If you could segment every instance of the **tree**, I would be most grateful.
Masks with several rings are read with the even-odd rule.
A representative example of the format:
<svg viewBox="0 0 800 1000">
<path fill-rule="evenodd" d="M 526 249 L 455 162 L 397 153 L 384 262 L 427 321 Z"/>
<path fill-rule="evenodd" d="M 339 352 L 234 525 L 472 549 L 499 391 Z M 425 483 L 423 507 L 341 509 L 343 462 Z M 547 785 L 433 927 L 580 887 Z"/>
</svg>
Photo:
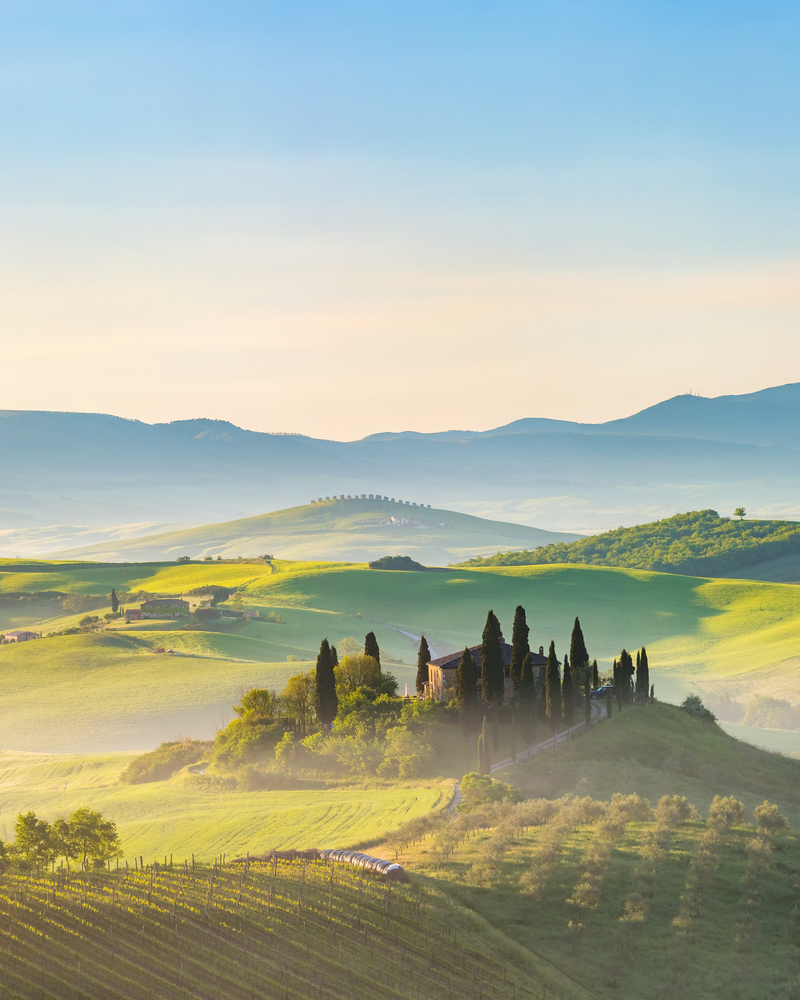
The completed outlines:
<svg viewBox="0 0 800 1000">
<path fill-rule="evenodd" d="M 746 509 L 743 507 L 738 507 L 733 512 L 734 516 L 738 517 L 742 520 L 746 515 Z"/>
<path fill-rule="evenodd" d="M 600 686 L 599 672 L 598 669 L 597 660 L 595 659 L 592 664 L 592 689 L 597 690 Z"/>
<path fill-rule="evenodd" d="M 313 672 L 309 671 L 300 673 L 289 678 L 281 695 L 281 702 L 287 714 L 303 732 L 311 720 L 316 699 L 315 678 Z"/>
<path fill-rule="evenodd" d="M 636 681 L 636 688 L 637 694 L 643 702 L 647 701 L 650 688 L 648 659 L 647 655 L 646 648 L 642 647 L 640 653 L 637 654 Z"/>
<path fill-rule="evenodd" d="M 630 702 L 633 689 L 632 680 L 635 670 L 632 656 L 623 648 L 620 654 L 618 665 L 619 686 L 617 692 L 619 701 L 626 702 Z"/>
<path fill-rule="evenodd" d="M 526 716 L 530 715 L 532 718 L 536 713 L 536 692 L 533 668 L 532 656 L 529 651 L 523 660 L 519 684 L 519 698 Z"/>
<path fill-rule="evenodd" d="M 114 821 L 103 819 L 101 814 L 86 807 L 81 807 L 70 816 L 68 824 L 68 837 L 76 856 L 81 860 L 84 868 L 88 868 L 91 861 L 97 864 L 122 856 L 121 846 Z"/>
<path fill-rule="evenodd" d="M 30 811 L 25 814 L 19 813 L 14 825 L 15 839 L 14 851 L 17 855 L 27 862 L 33 864 L 47 864 L 57 856 L 57 849 L 54 842 L 50 825 L 45 821 L 37 818 L 34 812 Z"/>
<path fill-rule="evenodd" d="M 482 697 L 485 702 L 494 707 L 502 704 L 505 688 L 505 672 L 500 644 L 502 634 L 499 622 L 491 609 L 488 614 L 482 637 L 481 652 L 481 667 Z"/>
<path fill-rule="evenodd" d="M 422 635 L 418 652 L 416 683 L 417 694 L 422 695 L 429 680 L 429 673 L 428 664 L 431 658 L 430 650 L 428 644 L 424 635 Z"/>
<path fill-rule="evenodd" d="M 527 624 L 525 608 L 518 606 L 515 611 L 512 633 L 512 648 L 510 666 L 510 676 L 512 681 L 513 689 L 518 691 L 524 658 L 530 652 L 529 637 L 530 629 Z"/>
<path fill-rule="evenodd" d="M 275 699 L 272 693 L 267 689 L 252 689 L 243 696 L 239 705 L 234 705 L 233 709 L 237 715 L 247 723 L 261 723 L 272 719 L 275 714 Z"/>
<path fill-rule="evenodd" d="M 374 657 L 362 653 L 352 656 L 345 656 L 335 668 L 334 673 L 338 698 L 342 698 L 353 691 L 359 688 L 377 689 L 381 680 L 381 671 L 379 663 Z"/>
<path fill-rule="evenodd" d="M 119 609 L 119 601 L 116 592 L 113 587 L 110 597 L 110 604 L 112 613 L 117 613 Z"/>
<path fill-rule="evenodd" d="M 322 640 L 316 663 L 316 712 L 318 720 L 323 726 L 328 726 L 335 719 L 338 709 L 338 699 L 336 691 L 336 681 L 334 673 L 334 658 L 327 638 Z"/>
<path fill-rule="evenodd" d="M 376 637 L 374 632 L 369 632 L 365 638 L 364 654 L 369 657 L 372 657 L 377 663 L 380 670 L 380 651 Z"/>
<path fill-rule="evenodd" d="M 339 641 L 337 649 L 344 656 L 358 655 L 362 650 L 362 645 L 355 637 L 345 637 Z"/>
<path fill-rule="evenodd" d="M 556 730 L 561 723 L 562 713 L 561 681 L 559 671 L 559 662 L 556 656 L 554 641 L 551 641 L 547 660 L 545 679 L 545 715 L 551 727 Z"/>
<path fill-rule="evenodd" d="M 337 650 L 337 646 L 331 644 L 330 649 L 331 659 L 332 665 L 334 669 L 338 665 L 339 661 Z"/>
<path fill-rule="evenodd" d="M 477 670 L 472 656 L 469 649 L 465 648 L 456 672 L 456 704 L 463 720 L 471 731 L 479 706 L 477 695 Z"/>
<path fill-rule="evenodd" d="M 571 727 L 574 722 L 574 693 L 571 666 L 570 667 L 569 656 L 565 654 L 563 663 L 562 696 L 562 710 L 564 723 L 567 727 Z"/>
<path fill-rule="evenodd" d="M 579 619 L 576 615 L 571 637 L 569 658 L 573 682 L 580 685 L 583 689 L 585 722 L 587 729 L 591 722 L 591 700 L 590 696 L 591 684 L 591 671 L 588 654 Z"/>
<path fill-rule="evenodd" d="M 478 744 L 479 774 L 488 775 L 491 769 L 491 762 L 490 753 L 487 740 L 487 721 L 485 716 L 484 718 Z"/>
</svg>

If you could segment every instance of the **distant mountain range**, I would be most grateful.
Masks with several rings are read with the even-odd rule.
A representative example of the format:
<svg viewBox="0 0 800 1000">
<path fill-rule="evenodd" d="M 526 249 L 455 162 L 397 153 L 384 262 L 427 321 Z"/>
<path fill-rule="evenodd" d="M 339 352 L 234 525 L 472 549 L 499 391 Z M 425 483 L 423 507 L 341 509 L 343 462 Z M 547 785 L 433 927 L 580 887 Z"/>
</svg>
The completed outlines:
<svg viewBox="0 0 800 1000">
<path fill-rule="evenodd" d="M 93 530 L 86 542 L 107 537 L 101 526 L 112 526 L 115 538 L 169 526 L 207 524 L 308 503 L 319 496 L 373 493 L 501 520 L 582 533 L 651 520 L 687 510 L 713 508 L 728 514 L 739 504 L 761 517 L 800 517 L 800 384 L 791 384 L 746 395 L 705 398 L 689 395 L 674 397 L 624 419 L 591 425 L 532 417 L 490 430 L 376 434 L 353 443 L 247 431 L 224 421 L 201 419 L 153 425 L 106 415 L 32 411 L 0 412 L 0 530 L 0 556 L 68 548 L 76 525 Z"/>
</svg>

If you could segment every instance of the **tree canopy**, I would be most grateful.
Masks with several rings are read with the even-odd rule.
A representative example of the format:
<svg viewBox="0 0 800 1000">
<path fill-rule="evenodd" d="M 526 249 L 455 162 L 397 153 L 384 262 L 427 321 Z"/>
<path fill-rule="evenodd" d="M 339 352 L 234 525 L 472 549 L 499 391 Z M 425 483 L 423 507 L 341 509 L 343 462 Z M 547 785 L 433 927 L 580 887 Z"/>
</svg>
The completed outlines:
<svg viewBox="0 0 800 1000">
<path fill-rule="evenodd" d="M 551 544 L 531 550 L 500 552 L 485 558 L 476 557 L 458 565 L 464 567 L 558 564 L 582 564 L 643 569 L 692 575 L 723 575 L 774 558 L 800 552 L 800 523 L 791 521 L 737 520 L 720 516 L 716 511 L 709 509 L 676 515 L 670 518 L 632 527 L 623 527 L 568 543 Z"/>
</svg>

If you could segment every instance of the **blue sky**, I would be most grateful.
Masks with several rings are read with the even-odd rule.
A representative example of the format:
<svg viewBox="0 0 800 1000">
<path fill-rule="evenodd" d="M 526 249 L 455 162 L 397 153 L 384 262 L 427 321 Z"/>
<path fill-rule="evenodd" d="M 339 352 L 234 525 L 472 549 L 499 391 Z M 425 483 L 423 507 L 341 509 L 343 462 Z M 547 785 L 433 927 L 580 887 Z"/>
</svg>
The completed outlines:
<svg viewBox="0 0 800 1000">
<path fill-rule="evenodd" d="M 107 411 L 153 421 L 208 414 L 250 427 L 346 438 L 388 429 L 492 426 L 531 414 L 592 421 L 613 418 L 689 388 L 709 396 L 800 380 L 800 199 L 798 182 L 798 7 L 787 3 L 389 3 L 142 3 L 34 3 L 0 3 L 0 307 L 4 366 L 36 362 L 37 379 L 4 385 L 4 407 Z"/>
</svg>

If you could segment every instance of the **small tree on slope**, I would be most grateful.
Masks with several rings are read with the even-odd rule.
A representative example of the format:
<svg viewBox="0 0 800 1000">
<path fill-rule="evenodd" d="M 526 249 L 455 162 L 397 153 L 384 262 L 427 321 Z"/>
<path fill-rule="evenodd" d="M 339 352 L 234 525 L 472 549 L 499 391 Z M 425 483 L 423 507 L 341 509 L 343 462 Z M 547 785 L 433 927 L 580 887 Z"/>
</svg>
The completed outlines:
<svg viewBox="0 0 800 1000">
<path fill-rule="evenodd" d="M 365 655 L 369 656 L 376 660 L 380 668 L 380 651 L 376 637 L 374 632 L 369 632 L 365 638 L 365 644 L 364 651 Z"/>
<path fill-rule="evenodd" d="M 428 663 L 432 657 L 426 639 L 423 634 L 421 638 L 418 654 L 416 681 L 416 689 L 419 695 L 423 694 L 426 685 L 429 679 L 429 674 Z"/>
</svg>

